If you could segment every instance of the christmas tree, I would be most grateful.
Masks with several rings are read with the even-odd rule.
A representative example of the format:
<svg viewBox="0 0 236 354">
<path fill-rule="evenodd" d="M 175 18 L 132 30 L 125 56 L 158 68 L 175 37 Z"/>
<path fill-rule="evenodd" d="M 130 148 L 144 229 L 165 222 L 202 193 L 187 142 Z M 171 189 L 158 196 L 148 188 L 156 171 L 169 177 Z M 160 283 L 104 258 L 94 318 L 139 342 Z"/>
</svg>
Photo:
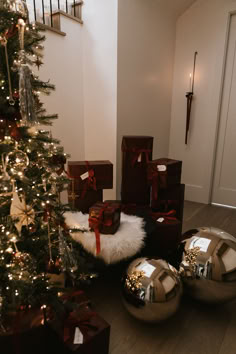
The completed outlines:
<svg viewBox="0 0 236 354">
<path fill-rule="evenodd" d="M 28 10 L 24 0 L 0 0 L 0 151 L 1 155 L 0 168 L 0 312 L 0 319 L 4 320 L 5 314 L 10 310 L 17 310 L 35 306 L 45 306 L 57 303 L 58 288 L 52 285 L 49 280 L 48 273 L 55 271 L 63 271 L 70 275 L 79 274 L 82 278 L 87 276 L 78 269 L 78 257 L 75 257 L 72 247 L 72 241 L 67 234 L 64 222 L 63 214 L 68 208 L 60 202 L 60 192 L 65 189 L 68 179 L 63 168 L 67 158 L 57 140 L 52 138 L 50 131 L 43 130 L 42 126 L 51 125 L 57 115 L 47 115 L 40 98 L 40 93 L 49 94 L 55 87 L 48 82 L 41 81 L 31 68 L 38 67 L 42 64 L 42 43 L 45 38 L 36 27 L 28 22 Z"/>
</svg>

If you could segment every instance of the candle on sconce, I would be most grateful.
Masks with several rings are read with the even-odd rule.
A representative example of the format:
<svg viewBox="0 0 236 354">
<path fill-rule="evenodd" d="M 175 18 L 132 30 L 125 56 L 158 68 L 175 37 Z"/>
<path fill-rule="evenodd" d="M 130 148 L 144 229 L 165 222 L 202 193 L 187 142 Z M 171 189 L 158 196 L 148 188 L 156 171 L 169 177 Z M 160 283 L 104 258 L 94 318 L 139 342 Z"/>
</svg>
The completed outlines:
<svg viewBox="0 0 236 354">
<path fill-rule="evenodd" d="M 194 94 L 194 86 L 195 72 L 196 58 L 198 53 L 197 50 L 194 54 L 194 59 L 193 72 L 191 73 L 189 75 L 189 82 L 190 86 L 189 88 L 189 92 L 186 93 L 187 103 L 187 109 L 186 122 L 185 141 L 186 146 L 188 142 L 188 135 L 190 124 L 190 119 L 191 111 L 192 101 Z M 192 74 L 193 73 L 193 76 Z"/>
<path fill-rule="evenodd" d="M 190 80 L 189 92 L 192 92 L 192 75 L 190 72 L 189 76 Z"/>
</svg>

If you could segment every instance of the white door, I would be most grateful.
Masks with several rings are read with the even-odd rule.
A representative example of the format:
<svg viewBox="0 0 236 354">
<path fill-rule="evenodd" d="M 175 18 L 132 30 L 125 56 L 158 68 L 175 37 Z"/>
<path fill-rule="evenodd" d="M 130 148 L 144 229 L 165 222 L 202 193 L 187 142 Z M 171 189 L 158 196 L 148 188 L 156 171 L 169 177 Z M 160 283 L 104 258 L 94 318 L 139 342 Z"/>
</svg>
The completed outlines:
<svg viewBox="0 0 236 354">
<path fill-rule="evenodd" d="M 232 15 L 231 19 L 228 44 L 226 61 L 224 82 L 221 107 L 219 127 L 219 133 L 217 146 L 215 170 L 213 183 L 212 198 L 212 203 L 227 205 L 236 207 L 236 15 Z"/>
</svg>

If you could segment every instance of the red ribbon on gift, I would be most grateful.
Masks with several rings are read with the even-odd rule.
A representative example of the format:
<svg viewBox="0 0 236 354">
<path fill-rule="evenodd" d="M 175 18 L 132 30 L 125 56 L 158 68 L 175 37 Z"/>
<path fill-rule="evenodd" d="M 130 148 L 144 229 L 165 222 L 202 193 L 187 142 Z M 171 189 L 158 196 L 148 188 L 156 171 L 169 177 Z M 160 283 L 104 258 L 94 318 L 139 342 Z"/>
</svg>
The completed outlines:
<svg viewBox="0 0 236 354">
<path fill-rule="evenodd" d="M 147 149 L 131 148 L 122 148 L 122 152 L 130 152 L 134 153 L 134 155 L 131 162 L 132 168 L 138 160 L 139 156 L 143 154 L 144 154 L 146 162 L 147 164 L 149 161 L 149 153 L 153 152 L 152 151 L 151 149 Z"/>
<path fill-rule="evenodd" d="M 150 172 L 150 178 L 152 182 L 152 200 L 156 201 L 158 198 L 158 193 L 160 186 L 163 188 L 167 188 L 167 170 L 165 171 L 158 171 L 158 170 L 156 165 L 152 165 L 152 168 Z"/>
<path fill-rule="evenodd" d="M 98 328 L 97 326 L 91 325 L 90 320 L 91 322 L 91 318 L 96 316 L 96 313 L 89 310 L 87 310 L 85 314 L 80 314 L 79 311 L 75 311 L 71 312 L 65 322 L 64 327 L 64 342 L 66 342 L 72 338 L 74 338 L 76 327 L 78 327 L 81 331 L 84 337 L 85 342 L 89 337 L 89 333 L 87 331 L 92 330 L 96 331 Z"/>
<path fill-rule="evenodd" d="M 85 161 L 87 169 L 88 174 L 88 178 L 87 178 L 85 183 L 83 189 L 81 196 L 82 200 L 84 198 L 88 189 L 92 189 L 96 191 L 97 190 L 96 183 L 96 179 L 94 171 L 92 168 L 89 168 L 89 162 L 87 161 Z"/>
<path fill-rule="evenodd" d="M 96 243 L 96 254 L 98 255 L 101 251 L 100 234 L 99 227 L 102 225 L 107 226 L 111 226 L 112 224 L 112 220 L 109 220 L 105 222 L 103 220 L 103 214 L 105 210 L 109 207 L 109 203 L 105 203 L 103 208 L 101 208 L 97 217 L 90 217 L 89 220 L 89 224 L 91 224 L 93 229 L 95 233 Z"/>
<path fill-rule="evenodd" d="M 176 216 L 175 218 L 176 212 L 174 209 L 167 212 L 160 212 L 152 213 L 152 218 L 156 220 L 161 217 L 165 219 L 165 222 L 166 220 L 168 224 L 168 220 L 177 220 Z"/>
</svg>

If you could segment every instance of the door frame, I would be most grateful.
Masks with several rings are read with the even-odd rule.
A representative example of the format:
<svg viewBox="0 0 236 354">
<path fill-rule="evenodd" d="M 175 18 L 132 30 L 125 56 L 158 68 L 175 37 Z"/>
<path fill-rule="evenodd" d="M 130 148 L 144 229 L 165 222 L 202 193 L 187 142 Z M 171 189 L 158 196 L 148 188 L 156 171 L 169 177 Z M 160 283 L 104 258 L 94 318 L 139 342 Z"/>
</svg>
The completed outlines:
<svg viewBox="0 0 236 354">
<path fill-rule="evenodd" d="M 220 205 L 222 204 L 212 203 L 213 193 L 214 179 L 216 167 L 216 163 L 218 144 L 219 137 L 220 131 L 220 122 L 222 106 L 223 94 L 224 85 L 226 68 L 227 54 L 229 44 L 229 40 L 230 30 L 231 20 L 234 15 L 236 15 L 236 10 L 228 12 L 227 24 L 225 40 L 223 64 L 221 75 L 221 79 L 220 90 L 218 107 L 217 112 L 216 132 L 214 142 L 214 150 L 212 160 L 211 176 L 210 180 L 209 197 L 209 204 Z M 234 207 L 223 205 L 227 207 L 233 208 Z"/>
</svg>

